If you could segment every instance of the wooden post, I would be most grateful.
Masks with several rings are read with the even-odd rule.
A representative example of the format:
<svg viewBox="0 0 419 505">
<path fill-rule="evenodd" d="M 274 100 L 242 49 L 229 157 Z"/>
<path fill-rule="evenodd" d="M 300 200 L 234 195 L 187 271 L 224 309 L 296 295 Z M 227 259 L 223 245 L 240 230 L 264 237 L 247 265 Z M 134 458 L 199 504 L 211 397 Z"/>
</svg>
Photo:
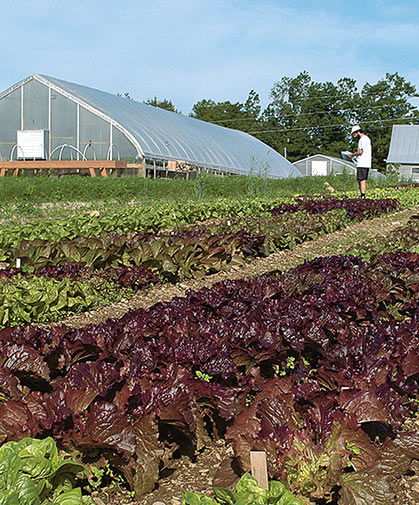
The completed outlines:
<svg viewBox="0 0 419 505">
<path fill-rule="evenodd" d="M 257 480 L 259 486 L 266 490 L 269 490 L 268 481 L 267 464 L 266 457 L 266 453 L 263 451 L 250 451 L 251 469 L 252 476 Z"/>
<path fill-rule="evenodd" d="M 143 160 L 139 166 L 137 170 L 137 176 L 142 177 L 146 177 L 145 168 L 145 159 L 143 159 Z"/>
</svg>

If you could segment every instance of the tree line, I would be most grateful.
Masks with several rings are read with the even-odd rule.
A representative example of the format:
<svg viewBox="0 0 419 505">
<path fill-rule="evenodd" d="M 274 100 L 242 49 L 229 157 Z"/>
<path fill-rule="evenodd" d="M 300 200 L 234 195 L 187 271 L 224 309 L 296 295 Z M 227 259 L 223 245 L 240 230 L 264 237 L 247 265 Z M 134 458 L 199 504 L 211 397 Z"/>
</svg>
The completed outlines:
<svg viewBox="0 0 419 505">
<path fill-rule="evenodd" d="M 373 141 L 373 167 L 384 170 L 389 147 L 393 124 L 418 124 L 419 113 L 417 107 L 411 103 L 411 99 L 419 96 L 414 85 L 397 73 L 389 74 L 374 84 L 367 83 L 359 88 L 355 80 L 350 78 L 340 78 L 337 83 L 327 82 L 315 82 L 306 70 L 295 77 L 285 77 L 274 83 L 269 96 L 270 100 L 266 108 L 262 110 L 259 94 L 251 90 L 245 103 L 227 101 L 217 102 L 210 99 L 203 99 L 194 105 L 189 116 L 222 126 L 244 131 L 259 139 L 286 157 L 292 162 L 317 153 L 340 157 L 340 152 L 354 147 L 350 132 L 350 125 L 360 124 Z M 145 103 L 179 113 L 170 99 L 159 100 L 155 97 Z"/>
</svg>

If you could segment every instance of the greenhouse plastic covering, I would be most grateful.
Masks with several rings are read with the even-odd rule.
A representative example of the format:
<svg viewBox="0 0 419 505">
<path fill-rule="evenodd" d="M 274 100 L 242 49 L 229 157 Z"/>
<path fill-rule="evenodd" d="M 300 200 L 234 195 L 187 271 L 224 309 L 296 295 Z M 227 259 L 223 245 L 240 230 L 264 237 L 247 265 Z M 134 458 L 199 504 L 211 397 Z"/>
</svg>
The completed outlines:
<svg viewBox="0 0 419 505">
<path fill-rule="evenodd" d="M 267 145 L 246 133 L 236 130 L 230 129 L 168 111 L 95 89 L 43 75 L 41 76 L 32 76 L 47 85 L 49 83 L 63 91 L 77 101 L 86 104 L 129 133 L 136 141 L 139 154 L 147 159 L 174 160 L 181 160 L 193 165 L 237 173 L 261 175 L 283 178 L 301 176 L 297 169 L 286 159 Z"/>
</svg>

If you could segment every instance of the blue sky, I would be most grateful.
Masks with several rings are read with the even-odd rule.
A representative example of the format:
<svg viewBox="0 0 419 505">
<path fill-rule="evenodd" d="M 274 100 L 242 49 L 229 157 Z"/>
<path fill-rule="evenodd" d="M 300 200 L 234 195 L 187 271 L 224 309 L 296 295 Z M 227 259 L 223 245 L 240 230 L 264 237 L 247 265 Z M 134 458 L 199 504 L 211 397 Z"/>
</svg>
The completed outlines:
<svg viewBox="0 0 419 505">
<path fill-rule="evenodd" d="M 306 69 L 315 81 L 335 81 L 342 77 L 355 78 L 361 87 L 365 82 L 375 83 L 387 73 L 397 72 L 419 89 L 418 55 L 419 51 L 419 0 L 367 0 L 356 2 L 344 0 L 223 0 L 83 0 L 24 0 L 2 0 L 2 36 L 0 92 L 33 73 L 44 74 L 111 92 L 129 92 L 134 99 L 141 101 L 154 97 L 170 99 L 185 115 L 189 113 L 194 103 L 201 99 L 245 101 L 251 88 L 260 94 L 263 106 L 267 104 L 272 85 L 284 76 L 295 76 Z"/>
</svg>

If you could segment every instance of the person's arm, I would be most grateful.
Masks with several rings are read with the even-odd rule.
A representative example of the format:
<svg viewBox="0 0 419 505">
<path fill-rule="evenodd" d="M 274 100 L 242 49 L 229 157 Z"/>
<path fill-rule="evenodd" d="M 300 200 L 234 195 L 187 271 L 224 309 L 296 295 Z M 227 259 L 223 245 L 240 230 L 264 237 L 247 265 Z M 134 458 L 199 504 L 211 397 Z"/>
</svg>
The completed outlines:
<svg viewBox="0 0 419 505">
<path fill-rule="evenodd" d="M 351 159 L 356 156 L 359 156 L 363 154 L 363 149 L 361 149 L 357 150 L 357 151 L 353 153 L 348 155 Z"/>
</svg>

